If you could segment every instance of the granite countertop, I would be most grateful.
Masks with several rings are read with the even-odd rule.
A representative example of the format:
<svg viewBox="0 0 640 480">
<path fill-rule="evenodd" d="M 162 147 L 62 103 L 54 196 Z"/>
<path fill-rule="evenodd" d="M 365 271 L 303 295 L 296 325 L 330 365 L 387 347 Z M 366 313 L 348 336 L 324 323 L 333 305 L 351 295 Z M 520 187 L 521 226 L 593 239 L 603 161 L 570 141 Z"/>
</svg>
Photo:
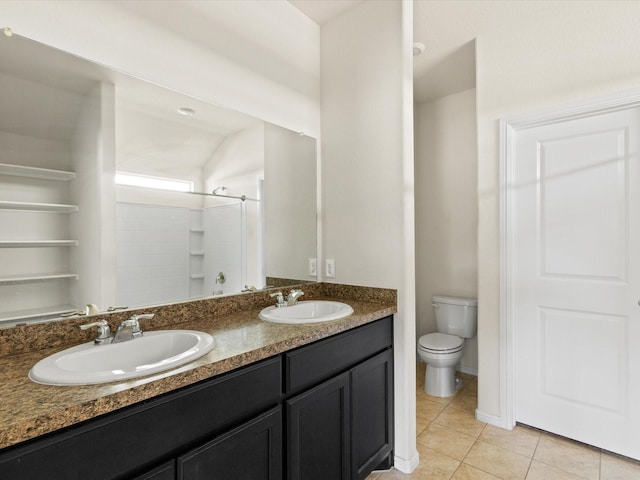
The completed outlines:
<svg viewBox="0 0 640 480">
<path fill-rule="evenodd" d="M 206 379 L 387 316 L 396 312 L 395 291 L 357 287 L 347 287 L 344 292 L 335 286 L 325 288 L 319 283 L 307 297 L 318 299 L 330 299 L 350 303 L 355 313 L 343 319 L 324 323 L 297 325 L 269 323 L 259 319 L 258 314 L 268 300 L 264 293 L 242 298 L 245 304 L 233 311 L 220 314 L 220 309 L 208 312 L 210 304 L 193 303 L 197 315 L 178 315 L 181 321 L 170 326 L 160 323 L 147 329 L 191 329 L 210 333 L 215 339 L 215 349 L 199 359 L 176 369 L 124 382 L 82 386 L 52 386 L 37 384 L 28 379 L 28 372 L 37 361 L 62 349 L 60 346 L 22 351 L 1 357 L 3 375 L 0 387 L 0 449 L 30 439 Z M 180 308 L 183 314 L 191 310 L 181 303 Z M 260 301 L 246 304 L 251 297 Z M 86 319 L 75 322 L 86 324 Z"/>
</svg>

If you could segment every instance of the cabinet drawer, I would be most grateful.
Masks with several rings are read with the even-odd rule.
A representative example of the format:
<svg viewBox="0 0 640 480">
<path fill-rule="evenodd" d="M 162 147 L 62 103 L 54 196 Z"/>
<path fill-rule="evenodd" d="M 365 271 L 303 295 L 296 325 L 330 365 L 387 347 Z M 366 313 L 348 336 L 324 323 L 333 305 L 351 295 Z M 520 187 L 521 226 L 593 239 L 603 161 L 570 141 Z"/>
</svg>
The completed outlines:
<svg viewBox="0 0 640 480">
<path fill-rule="evenodd" d="M 285 394 L 292 394 L 317 384 L 344 371 L 383 350 L 392 346 L 393 338 L 393 317 L 389 316 L 385 318 L 349 331 L 336 336 L 325 339 L 289 352 L 284 355 L 285 361 Z"/>
</svg>

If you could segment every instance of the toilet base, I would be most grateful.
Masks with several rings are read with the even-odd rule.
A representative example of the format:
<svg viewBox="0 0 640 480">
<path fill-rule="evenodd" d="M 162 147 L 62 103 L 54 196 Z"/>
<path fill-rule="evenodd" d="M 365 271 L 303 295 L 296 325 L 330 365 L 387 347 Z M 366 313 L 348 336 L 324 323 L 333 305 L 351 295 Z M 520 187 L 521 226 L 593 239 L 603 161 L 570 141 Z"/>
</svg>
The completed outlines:
<svg viewBox="0 0 640 480">
<path fill-rule="evenodd" d="M 437 367 L 427 364 L 425 375 L 424 390 L 427 394 L 437 397 L 449 397 L 455 394 L 458 389 L 462 387 L 462 380 L 455 377 L 455 366 L 447 367 Z"/>
</svg>

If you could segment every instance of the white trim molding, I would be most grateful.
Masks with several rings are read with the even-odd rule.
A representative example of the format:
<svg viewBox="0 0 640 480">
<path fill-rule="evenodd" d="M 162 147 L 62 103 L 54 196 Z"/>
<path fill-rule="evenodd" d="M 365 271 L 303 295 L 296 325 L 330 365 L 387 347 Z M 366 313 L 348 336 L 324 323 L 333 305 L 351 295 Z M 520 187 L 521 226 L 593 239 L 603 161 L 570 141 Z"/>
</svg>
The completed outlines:
<svg viewBox="0 0 640 480">
<path fill-rule="evenodd" d="M 498 416 L 493 415 L 482 412 L 476 408 L 475 413 L 475 418 L 479 421 L 501 428 L 508 430 L 512 430 L 515 426 L 504 422 L 504 417 Z"/>
<path fill-rule="evenodd" d="M 411 458 L 407 459 L 396 456 L 394 458 L 394 468 L 399 471 L 403 473 L 408 474 L 412 473 L 417 467 L 419 463 L 419 455 L 416 451 L 416 454 Z"/>
<path fill-rule="evenodd" d="M 507 429 L 512 429 L 516 423 L 515 377 L 517 370 L 515 344 L 516 324 L 514 318 L 515 313 L 514 276 L 514 255 L 515 236 L 513 229 L 513 199 L 514 192 L 512 187 L 515 177 L 514 161 L 516 133 L 527 129 L 636 107 L 640 106 L 640 91 L 634 90 L 604 97 L 594 98 L 557 106 L 521 115 L 500 119 L 499 128 L 499 208 L 500 289 L 499 308 L 500 364 L 499 389 L 500 407 L 498 416 L 484 413 L 476 410 L 476 419 Z"/>
</svg>

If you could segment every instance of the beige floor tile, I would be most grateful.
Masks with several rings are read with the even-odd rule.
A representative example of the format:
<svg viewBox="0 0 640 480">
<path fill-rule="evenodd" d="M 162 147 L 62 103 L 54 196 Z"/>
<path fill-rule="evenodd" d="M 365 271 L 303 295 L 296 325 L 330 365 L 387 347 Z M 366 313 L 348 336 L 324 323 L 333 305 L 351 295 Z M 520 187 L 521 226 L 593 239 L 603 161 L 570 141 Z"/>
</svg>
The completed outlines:
<svg viewBox="0 0 640 480">
<path fill-rule="evenodd" d="M 580 477 L 552 466 L 533 460 L 525 480 L 584 480 L 584 477 Z"/>
<path fill-rule="evenodd" d="M 418 466 L 411 475 L 411 479 L 445 480 L 449 480 L 460 465 L 460 461 L 421 445 L 417 445 L 420 456 L 420 462 Z"/>
<path fill-rule="evenodd" d="M 446 405 L 441 404 L 430 400 L 425 398 L 418 398 L 416 401 L 416 415 L 431 422 L 433 420 L 446 408 Z"/>
<path fill-rule="evenodd" d="M 598 480 L 600 473 L 600 453 L 590 448 L 568 441 L 559 439 L 543 433 L 541 436 L 533 458 L 538 461 L 555 467 L 561 470 L 592 480 Z"/>
<path fill-rule="evenodd" d="M 451 480 L 501 480 L 497 477 L 488 473 L 471 466 L 463 463 L 459 467 L 454 474 Z"/>
<path fill-rule="evenodd" d="M 467 435 L 436 424 L 430 424 L 417 438 L 417 442 L 421 445 L 458 460 L 462 461 L 471 448 L 477 438 Z"/>
<path fill-rule="evenodd" d="M 486 424 L 475 419 L 475 416 L 469 412 L 449 405 L 435 418 L 434 423 L 447 427 L 459 432 L 476 437 L 477 438 L 484 428 Z"/>
<path fill-rule="evenodd" d="M 471 377 L 470 379 L 463 382 L 463 386 L 461 387 L 460 392 L 473 395 L 477 397 L 478 385 L 477 381 L 477 377 Z"/>
<path fill-rule="evenodd" d="M 432 423 L 431 421 L 421 417 L 417 416 L 416 419 L 416 436 L 417 436 L 421 435 L 428 426 Z"/>
<path fill-rule="evenodd" d="M 525 478 L 527 473 L 530 462 L 530 458 L 491 444 L 482 440 L 477 440 L 463 462 L 481 470 L 504 479 L 508 479 L 521 480 Z"/>
<path fill-rule="evenodd" d="M 394 469 L 389 470 L 391 471 L 380 473 L 378 477 L 374 480 L 406 480 L 410 479 L 413 480 L 413 477 Z"/>
<path fill-rule="evenodd" d="M 373 472 L 364 480 L 376 480 L 378 479 L 380 474 L 377 472 Z"/>
<path fill-rule="evenodd" d="M 424 386 L 426 364 L 419 362 L 416 367 L 416 384 L 417 390 L 421 390 Z"/>
<path fill-rule="evenodd" d="M 517 426 L 511 431 L 496 427 L 491 425 L 487 425 L 480 435 L 481 439 L 492 444 L 531 458 L 533 455 L 540 437 L 540 433 L 534 430 L 525 427 Z"/>
<path fill-rule="evenodd" d="M 418 398 L 425 399 L 427 399 L 433 402 L 438 403 L 445 406 L 449 404 L 453 399 L 455 397 L 438 397 L 430 395 L 425 392 L 424 393 L 423 387 L 420 387 L 417 392 Z"/>
<path fill-rule="evenodd" d="M 601 457 L 601 467 L 600 480 L 640 480 L 640 462 L 636 462 L 624 459 L 605 453 L 603 453 Z"/>
<path fill-rule="evenodd" d="M 477 408 L 477 402 L 478 400 L 476 396 L 465 391 L 461 390 L 452 400 L 449 405 L 465 410 L 475 415 L 475 412 Z"/>
</svg>

